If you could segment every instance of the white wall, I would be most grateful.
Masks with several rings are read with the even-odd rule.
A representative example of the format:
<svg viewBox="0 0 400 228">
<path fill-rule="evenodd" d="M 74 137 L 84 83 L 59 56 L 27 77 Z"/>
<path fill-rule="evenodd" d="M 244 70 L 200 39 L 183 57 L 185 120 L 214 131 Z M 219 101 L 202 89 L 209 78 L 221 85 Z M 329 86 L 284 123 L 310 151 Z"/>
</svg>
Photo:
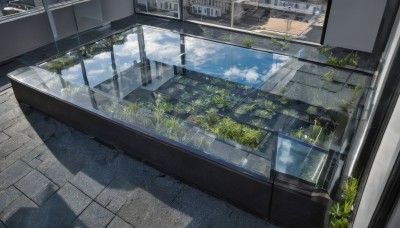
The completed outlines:
<svg viewBox="0 0 400 228">
<path fill-rule="evenodd" d="M 332 0 L 331 10 L 330 11 L 327 28 L 325 36 L 324 44 L 335 47 L 339 47 L 368 52 L 372 52 L 375 42 L 387 0 Z"/>
</svg>

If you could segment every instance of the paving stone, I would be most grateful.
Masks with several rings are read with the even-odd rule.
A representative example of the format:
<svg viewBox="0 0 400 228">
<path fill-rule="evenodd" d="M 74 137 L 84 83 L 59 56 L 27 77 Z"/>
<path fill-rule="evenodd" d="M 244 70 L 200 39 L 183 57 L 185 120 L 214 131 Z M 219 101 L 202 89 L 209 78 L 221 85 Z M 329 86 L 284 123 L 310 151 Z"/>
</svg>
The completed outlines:
<svg viewBox="0 0 400 228">
<path fill-rule="evenodd" d="M 14 109 L 9 111 L 3 114 L 0 114 L 0 131 L 2 131 L 17 123 L 18 123 L 19 119 L 17 118 L 22 114 L 23 114 L 20 108 L 16 108 Z"/>
<path fill-rule="evenodd" d="M 7 228 L 4 224 L 0 221 L 0 228 Z"/>
<path fill-rule="evenodd" d="M 110 185 L 109 185 L 97 196 L 95 200 L 100 204 L 109 210 L 114 213 L 117 213 L 119 209 L 123 206 L 130 197 L 133 192 L 133 191 L 137 186 L 130 183 L 124 180 L 122 180 L 118 178 L 117 178 L 112 181 Z"/>
<path fill-rule="evenodd" d="M 173 227 L 186 226 L 191 219 L 187 216 L 175 210 L 169 206 L 183 188 L 183 184 L 170 177 L 166 176 L 164 177 L 160 177 L 156 179 L 148 186 L 144 188 L 138 188 L 134 190 L 130 199 L 119 211 L 117 215 L 134 226 L 137 227 Z"/>
<path fill-rule="evenodd" d="M 60 187 L 64 185 L 75 176 L 75 172 L 81 168 L 82 166 L 78 163 L 76 163 L 76 166 L 70 166 L 66 167 L 64 164 L 57 160 L 52 164 L 53 165 L 43 172 L 44 175 L 59 186 L 61 186 Z"/>
<path fill-rule="evenodd" d="M 44 144 L 43 144 L 39 146 L 27 153 L 22 159 L 24 162 L 28 163 L 34 159 L 38 157 L 42 154 L 45 153 L 46 150 L 48 150 L 47 146 Z"/>
<path fill-rule="evenodd" d="M 28 165 L 21 161 L 18 161 L 9 167 L 4 171 L 0 173 L 0 190 L 5 189 L 6 189 L 30 172 L 32 168 L 28 166 Z"/>
<path fill-rule="evenodd" d="M 9 139 L 10 137 L 2 132 L 0 132 L 0 143 L 1 143 Z"/>
<path fill-rule="evenodd" d="M 40 218 L 40 222 L 41 226 L 46 227 L 66 227 L 71 225 L 76 218 L 90 203 L 91 199 L 72 185 L 67 183 L 55 194 L 50 197 L 41 208 Z"/>
<path fill-rule="evenodd" d="M 116 176 L 129 182 L 135 185 L 141 185 L 141 186 L 150 184 L 156 177 L 160 175 L 160 172 L 153 168 L 141 162 L 126 155 L 122 154 L 115 159 L 113 163 L 114 163 Z"/>
<path fill-rule="evenodd" d="M 16 183 L 15 186 L 22 192 L 40 206 L 41 205 L 53 194 L 58 190 L 58 186 L 52 182 L 46 177 L 35 169 L 28 174 Z"/>
<path fill-rule="evenodd" d="M 222 212 L 226 212 L 226 215 L 229 210 L 229 206 L 225 203 L 209 195 L 191 187 L 185 186 L 181 193 L 177 196 L 171 206 L 176 209 L 194 218 L 202 220 L 206 219 L 206 218 L 217 211 Z"/>
<path fill-rule="evenodd" d="M 19 134 L 26 134 L 26 130 L 27 128 L 31 128 L 31 123 L 30 125 L 29 121 L 24 118 L 23 118 L 16 124 L 4 130 L 4 131 L 7 135 L 12 136 L 10 137 L 17 136 Z"/>
<path fill-rule="evenodd" d="M 22 195 L 22 193 L 17 189 L 13 186 L 10 187 L 4 190 L 0 191 L 0 213 L 2 212 L 4 208 L 5 208 L 16 199 Z"/>
<path fill-rule="evenodd" d="M 1 160 L 0 161 L 0 170 L 4 170 L 5 169 L 12 164 L 23 157 L 24 156 L 31 151 L 44 142 L 34 139 L 33 139 L 28 142 L 20 147 L 16 150 L 7 156 L 5 159 Z"/>
<path fill-rule="evenodd" d="M 133 228 L 133 226 L 132 226 L 119 217 L 117 216 L 115 216 L 113 220 L 108 224 L 107 228 Z"/>
<path fill-rule="evenodd" d="M 12 153 L 14 151 L 32 139 L 27 136 L 22 134 L 18 134 L 8 140 L 7 140 L 0 144 L 0 159 L 1 159 Z"/>
<path fill-rule="evenodd" d="M 82 191 L 93 199 L 98 195 L 99 195 L 102 190 L 112 181 L 114 177 L 114 173 L 111 165 L 105 164 L 107 165 L 100 165 L 96 163 L 91 163 L 79 172 L 70 182 L 76 187 Z"/>
<path fill-rule="evenodd" d="M 136 192 L 128 203 L 116 214 L 120 217 L 135 227 L 187 227 L 191 223 L 192 219 L 191 217 L 171 207 L 165 202 L 162 201 L 157 195 L 153 195 L 152 193 L 140 188 L 134 191 Z"/>
<path fill-rule="evenodd" d="M 78 218 L 72 225 L 72 227 L 94 227 L 98 228 L 102 227 L 106 227 L 109 222 L 113 219 L 114 215 L 114 214 L 104 208 L 95 202 L 92 202 L 82 213 Z"/>
<path fill-rule="evenodd" d="M 37 205 L 32 201 L 28 198 L 26 196 L 22 195 L 5 208 L 0 214 L 0 219 L 4 222 L 6 226 L 11 227 L 30 227 L 37 226 L 39 218 L 39 210 Z"/>
</svg>

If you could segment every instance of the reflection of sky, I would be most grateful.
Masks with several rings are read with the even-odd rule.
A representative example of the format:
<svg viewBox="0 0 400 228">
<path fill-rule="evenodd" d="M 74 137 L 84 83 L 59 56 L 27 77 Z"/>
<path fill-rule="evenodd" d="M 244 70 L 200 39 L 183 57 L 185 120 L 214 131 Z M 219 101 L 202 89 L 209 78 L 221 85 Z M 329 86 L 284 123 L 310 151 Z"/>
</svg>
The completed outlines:
<svg viewBox="0 0 400 228">
<path fill-rule="evenodd" d="M 186 67 L 191 69 L 239 83 L 252 86 L 256 86 L 264 82 L 283 65 L 288 59 L 288 57 L 261 52 L 233 46 L 221 44 L 209 41 L 188 37 L 185 38 L 186 48 Z"/>
<path fill-rule="evenodd" d="M 165 63 L 172 65 L 180 65 L 181 62 L 180 57 L 180 35 L 176 33 L 169 32 L 150 28 L 142 26 L 143 30 L 145 43 L 145 49 L 146 55 L 148 59 L 157 61 Z"/>
<path fill-rule="evenodd" d="M 185 52 L 186 68 L 195 71 L 232 81 L 256 87 L 266 81 L 270 76 L 281 68 L 288 59 L 288 57 L 256 51 L 237 47 L 185 36 Z M 171 65 L 181 66 L 180 35 L 176 33 L 155 29 L 143 26 L 144 45 L 145 47 L 144 53 L 149 60 L 162 62 Z M 137 30 L 136 28 L 130 33 L 121 35 L 121 40 L 125 41 L 113 46 L 115 60 L 117 72 L 121 73 L 140 61 L 140 56 Z M 112 77 L 113 73 L 111 55 L 111 47 L 105 47 L 102 52 L 95 55 L 89 59 L 85 59 L 84 62 L 90 86 L 93 87 L 106 80 Z M 62 71 L 63 78 L 79 84 L 84 84 L 81 66 L 78 64 Z"/>
<path fill-rule="evenodd" d="M 288 59 L 288 57 L 272 54 L 242 48 L 185 36 L 185 57 L 187 69 L 222 78 L 232 81 L 252 86 L 256 86 L 266 81 L 269 77 L 283 66 Z M 180 52 L 180 34 L 144 27 L 143 27 L 145 43 L 145 49 L 147 58 L 172 65 L 181 65 Z"/>
</svg>

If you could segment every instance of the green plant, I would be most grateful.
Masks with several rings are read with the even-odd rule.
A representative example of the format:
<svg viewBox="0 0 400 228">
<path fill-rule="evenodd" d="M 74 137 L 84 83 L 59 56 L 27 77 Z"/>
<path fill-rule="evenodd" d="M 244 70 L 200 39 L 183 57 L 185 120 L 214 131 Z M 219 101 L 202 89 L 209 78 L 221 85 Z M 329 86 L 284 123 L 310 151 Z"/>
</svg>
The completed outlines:
<svg viewBox="0 0 400 228">
<path fill-rule="evenodd" d="M 324 74 L 324 79 L 329 82 L 332 82 L 333 80 L 334 72 L 331 68 L 329 71 Z"/>
<path fill-rule="evenodd" d="M 261 118 L 272 119 L 274 114 L 276 113 L 266 110 L 256 110 L 254 114 L 256 116 Z"/>
<path fill-rule="evenodd" d="M 282 114 L 284 114 L 284 115 L 293 117 L 297 118 L 298 114 L 299 113 L 295 110 L 291 109 L 284 109 L 283 111 L 282 109 Z"/>
<path fill-rule="evenodd" d="M 351 104 L 349 101 L 342 99 L 339 104 L 339 107 L 343 110 L 341 111 L 345 111 L 346 112 L 350 106 Z"/>
<path fill-rule="evenodd" d="M 331 65 L 338 66 L 350 65 L 357 66 L 359 57 L 358 56 L 357 52 L 355 53 L 351 53 L 347 54 L 344 58 L 339 58 L 331 56 L 328 57 L 327 62 L 327 63 Z"/>
<path fill-rule="evenodd" d="M 343 186 L 343 192 L 338 202 L 334 203 L 331 208 L 330 211 L 330 227 L 333 228 L 347 228 L 349 223 L 349 220 L 352 214 L 352 206 L 354 203 L 357 193 L 358 184 L 358 180 L 352 177 L 349 177 L 345 182 Z"/>
<path fill-rule="evenodd" d="M 251 37 L 247 37 L 243 39 L 242 42 L 242 43 L 245 47 L 250 48 L 254 45 L 254 42 L 252 38 Z"/>
<path fill-rule="evenodd" d="M 282 50 L 288 50 L 290 47 L 290 40 L 293 38 L 288 34 L 284 34 L 286 35 L 283 35 L 279 38 L 271 38 L 271 43 L 276 46 L 277 46 Z"/>
<path fill-rule="evenodd" d="M 289 103 L 289 99 L 285 97 L 282 96 L 279 100 L 281 104 L 283 104 L 284 105 Z"/>
<path fill-rule="evenodd" d="M 237 142 L 243 145 L 248 146 L 254 148 L 259 144 L 260 140 L 261 134 L 260 130 L 253 129 L 243 124 L 238 123 L 230 118 L 228 117 L 221 118 L 216 114 L 216 110 L 210 110 L 204 116 L 200 116 L 192 117 L 191 120 L 197 125 L 204 130 L 209 131 L 213 133 L 218 136 L 232 140 Z"/>
<path fill-rule="evenodd" d="M 327 46 L 322 46 L 317 48 L 319 52 L 319 53 L 323 54 L 327 54 L 330 53 L 331 48 Z"/>
<path fill-rule="evenodd" d="M 313 106 L 309 106 L 306 111 L 307 114 L 312 115 L 316 115 L 317 113 L 317 108 Z"/>
<path fill-rule="evenodd" d="M 247 112 L 252 110 L 254 107 L 254 105 L 250 104 L 243 104 L 241 105 L 235 110 L 235 114 L 240 115 L 246 114 Z"/>
</svg>

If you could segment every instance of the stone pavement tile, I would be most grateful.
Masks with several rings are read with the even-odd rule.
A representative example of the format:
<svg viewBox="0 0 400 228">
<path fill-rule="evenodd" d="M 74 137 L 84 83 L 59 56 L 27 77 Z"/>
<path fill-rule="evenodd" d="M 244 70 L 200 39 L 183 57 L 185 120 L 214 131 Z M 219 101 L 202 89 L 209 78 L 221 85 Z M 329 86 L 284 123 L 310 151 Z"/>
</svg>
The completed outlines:
<svg viewBox="0 0 400 228">
<path fill-rule="evenodd" d="M 91 162 L 91 163 L 84 167 L 70 182 L 76 187 L 82 191 L 93 199 L 102 192 L 105 187 L 112 181 L 114 177 L 114 173 L 112 163 L 104 164 L 106 165 L 101 165 L 95 162 Z"/>
<path fill-rule="evenodd" d="M 42 144 L 29 152 L 21 159 L 28 164 L 34 159 L 38 157 L 42 154 L 45 153 L 46 150 L 48 150 L 47 146 L 44 144 Z"/>
<path fill-rule="evenodd" d="M 59 186 L 60 187 L 64 185 L 76 175 L 74 174 L 84 166 L 78 162 L 73 165 L 67 165 L 67 166 L 60 161 L 56 160 L 51 164 L 53 165 L 43 172 L 44 175 Z"/>
<path fill-rule="evenodd" d="M 161 200 L 156 196 L 145 190 L 141 189 L 137 189 L 134 194 L 129 203 L 128 203 L 119 211 L 117 215 L 135 227 L 139 228 L 142 227 L 187 227 L 191 223 L 192 219 L 191 217 L 171 207 L 166 203 Z"/>
<path fill-rule="evenodd" d="M 228 215 L 222 214 L 215 214 L 213 218 L 209 220 L 212 225 L 216 227 L 234 227 L 232 226 L 239 227 L 260 228 L 273 228 L 277 227 L 271 224 L 267 223 L 267 221 L 260 218 L 254 216 L 235 207 L 231 205 L 229 205 L 230 209 L 230 211 Z M 225 220 L 220 218 L 224 218 L 224 216 L 227 216 Z"/>
<path fill-rule="evenodd" d="M 38 225 L 39 214 L 39 210 L 37 205 L 32 201 L 26 197 L 27 196 L 22 195 L 5 208 L 0 214 L 0 219 L 4 222 L 6 226 L 11 227 L 30 227 Z"/>
<path fill-rule="evenodd" d="M 53 194 L 58 190 L 58 186 L 52 182 L 46 177 L 35 169 L 28 174 L 16 183 L 15 186 L 22 192 L 40 206 Z"/>
<path fill-rule="evenodd" d="M 106 227 L 114 217 L 114 214 L 104 208 L 95 202 L 92 202 L 82 213 L 78 218 L 72 225 L 71 227 L 95 227 L 97 228 Z"/>
<path fill-rule="evenodd" d="M 193 218 L 197 219 L 202 222 L 208 217 L 218 211 L 219 213 L 224 212 L 228 215 L 229 209 L 228 204 L 196 189 L 189 186 L 185 186 L 181 193 L 175 199 L 171 206 L 176 209 L 188 215 Z"/>
<path fill-rule="evenodd" d="M 160 227 L 160 225 L 166 227 L 177 227 L 177 224 L 186 223 L 189 218 L 186 216 L 173 209 L 169 206 L 183 188 L 183 184 L 180 182 L 168 176 L 156 178 L 149 186 L 142 188 L 137 188 L 134 190 L 130 199 L 119 211 L 117 215 L 134 226 L 137 227 Z M 166 223 L 163 223 L 164 219 Z M 175 217 L 168 217 L 173 216 Z"/>
<path fill-rule="evenodd" d="M 46 227 L 66 227 L 71 225 L 76 218 L 90 203 L 91 199 L 72 185 L 67 183 L 55 194 L 52 195 L 44 204 L 41 208 L 40 215 L 40 222 L 41 226 Z"/>
<path fill-rule="evenodd" d="M 70 129 L 70 128 L 63 124 L 53 119 L 48 118 L 37 122 L 32 124 L 32 128 L 34 131 L 29 133 L 28 135 L 32 138 L 39 138 L 44 141 L 46 141 L 53 138 L 58 138 L 67 133 Z M 28 116 L 28 119 L 30 119 L 30 116 Z"/>
<path fill-rule="evenodd" d="M 17 189 L 13 186 L 10 187 L 4 190 L 0 191 L 0 213 L 2 212 L 4 208 L 5 208 L 11 203 L 22 195 L 22 193 Z"/>
<path fill-rule="evenodd" d="M 38 146 L 43 143 L 41 140 L 33 139 L 28 142 L 20 147 L 12 153 L 8 155 L 5 159 L 1 160 L 0 161 L 0 171 L 4 170 L 15 162 L 20 159 L 28 153 L 33 150 Z"/>
<path fill-rule="evenodd" d="M 132 158 L 124 154 L 120 154 L 114 161 L 116 176 L 135 185 L 147 185 L 151 183 L 156 177 L 160 175 L 159 171 L 149 166 L 142 162 Z"/>
<path fill-rule="evenodd" d="M 130 197 L 133 192 L 133 191 L 137 186 L 130 183 L 124 180 L 122 180 L 118 178 L 116 178 L 97 196 L 95 200 L 100 204 L 109 210 L 114 213 L 117 213 L 119 209 L 123 206 Z"/>
<path fill-rule="evenodd" d="M 108 224 L 107 228 L 133 228 L 133 226 L 132 226 L 120 218 L 121 217 L 115 216 L 113 220 Z"/>
<path fill-rule="evenodd" d="M 9 167 L 4 171 L 0 173 L 0 190 L 5 189 L 9 187 L 27 174 L 32 170 L 32 168 L 28 166 L 28 165 L 21 161 L 18 161 Z"/>
<path fill-rule="evenodd" d="M 1 143 L 9 139 L 10 137 L 2 132 L 0 132 L 0 143 Z"/>
<path fill-rule="evenodd" d="M 0 131 L 2 131 L 12 126 L 17 123 L 18 123 L 19 119 L 18 117 L 22 116 L 23 113 L 20 108 L 15 108 L 11 110 L 6 112 L 7 113 L 0 113 Z"/>
<path fill-rule="evenodd" d="M 13 99 L 10 96 L 9 100 L 8 100 L 0 105 L 0 113 L 6 113 L 6 112 L 15 108 L 19 107 L 18 103 L 15 103 Z"/>
<path fill-rule="evenodd" d="M 18 136 L 20 134 L 25 134 L 27 128 L 31 128 L 31 124 L 29 122 L 26 118 L 20 118 L 20 120 L 15 124 L 4 130 L 4 132 L 8 135 L 12 137 L 14 136 Z"/>
<path fill-rule="evenodd" d="M 26 135 L 22 134 L 18 134 L 8 140 L 7 140 L 0 144 L 0 159 L 4 158 L 20 147 L 24 144 L 31 140 L 31 138 Z"/>
<path fill-rule="evenodd" d="M 4 224 L 0 221 L 0 228 L 7 228 Z"/>
</svg>

